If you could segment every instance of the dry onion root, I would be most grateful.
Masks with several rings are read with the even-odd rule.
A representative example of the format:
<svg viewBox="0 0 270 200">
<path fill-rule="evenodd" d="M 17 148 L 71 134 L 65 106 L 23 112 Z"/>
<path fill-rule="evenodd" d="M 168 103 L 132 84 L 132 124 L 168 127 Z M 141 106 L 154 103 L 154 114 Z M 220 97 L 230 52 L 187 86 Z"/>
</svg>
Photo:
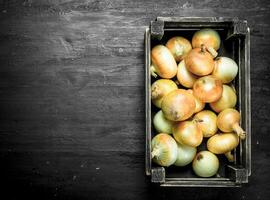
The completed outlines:
<svg viewBox="0 0 270 200">
<path fill-rule="evenodd" d="M 173 56 L 169 50 L 168 48 L 163 45 L 158 45 L 154 47 L 151 52 L 151 58 L 152 64 L 150 67 L 150 71 L 152 76 L 157 77 L 158 74 L 160 77 L 169 79 L 174 77 L 176 75 L 177 71 L 177 64 Z"/>
<path fill-rule="evenodd" d="M 218 117 L 217 118 L 217 125 L 220 130 L 224 132 L 235 132 L 242 140 L 245 139 L 246 135 L 245 131 L 241 128 L 239 124 L 240 120 L 240 114 L 237 110 L 230 108 L 228 108 L 219 113 Z"/>
</svg>

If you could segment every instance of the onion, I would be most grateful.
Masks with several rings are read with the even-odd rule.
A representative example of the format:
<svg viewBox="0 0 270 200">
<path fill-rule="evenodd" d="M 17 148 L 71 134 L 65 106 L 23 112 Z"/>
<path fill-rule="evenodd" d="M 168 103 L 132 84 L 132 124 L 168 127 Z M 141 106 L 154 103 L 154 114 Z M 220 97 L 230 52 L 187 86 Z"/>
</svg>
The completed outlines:
<svg viewBox="0 0 270 200">
<path fill-rule="evenodd" d="M 172 127 L 174 123 L 165 118 L 162 112 L 162 110 L 160 110 L 160 111 L 156 113 L 153 119 L 153 123 L 155 128 L 157 131 L 157 132 L 161 133 L 165 133 L 170 134 L 172 133 Z"/>
<path fill-rule="evenodd" d="M 202 29 L 198 31 L 193 35 L 192 42 L 193 49 L 194 48 L 199 48 L 203 43 L 207 48 L 212 53 L 215 58 L 217 54 L 216 50 L 217 51 L 220 48 L 221 40 L 219 35 L 215 30 L 211 29 Z"/>
<path fill-rule="evenodd" d="M 196 104 L 195 105 L 195 100 L 192 94 L 191 94 L 185 90 L 181 89 L 178 89 L 171 92 L 165 96 L 162 102 L 161 106 L 164 116 L 168 119 L 172 121 L 182 121 L 187 119 L 192 116 L 195 110 Z"/>
<path fill-rule="evenodd" d="M 239 142 L 239 138 L 237 134 L 233 133 L 219 133 L 221 134 L 217 134 L 208 139 L 207 144 L 207 149 L 213 153 L 218 154 L 226 154 L 226 155 L 229 160 L 229 161 L 233 161 L 233 156 L 231 159 L 231 154 L 228 158 L 227 154 L 228 156 L 227 152 L 230 152 L 238 146 Z"/>
<path fill-rule="evenodd" d="M 204 109 L 205 105 L 205 103 L 204 103 L 196 97 L 193 95 L 195 100 L 195 104 L 196 104 L 194 113 L 196 113 Z M 190 89 L 186 91 L 190 92 L 192 94 L 193 94 L 193 90 Z"/>
<path fill-rule="evenodd" d="M 161 133 L 157 135 L 152 139 L 151 147 L 152 149 L 151 156 L 154 162 L 162 166 L 169 166 L 175 163 L 175 162 L 177 158 L 178 149 L 176 141 L 169 135 L 164 133 Z"/>
<path fill-rule="evenodd" d="M 159 79 L 152 84 L 151 89 L 151 96 L 153 104 L 159 108 L 161 108 L 161 104 L 164 97 L 166 95 L 172 91 L 178 89 L 178 88 L 174 81 L 166 79 Z"/>
<path fill-rule="evenodd" d="M 173 131 L 173 135 L 176 141 L 182 144 L 188 145 L 189 146 L 196 147 L 200 145 L 203 139 L 203 134 L 201 130 L 195 121 L 182 121 L 184 122 L 180 122 L 174 125 L 172 131 Z"/>
<path fill-rule="evenodd" d="M 192 164 L 193 170 L 195 173 L 197 175 L 201 177 L 210 177 L 216 174 L 218 170 L 219 166 L 219 161 L 216 155 L 208 151 L 200 151 L 195 157 Z"/>
<path fill-rule="evenodd" d="M 192 88 L 194 83 L 197 79 L 198 77 L 187 70 L 185 63 L 185 62 L 183 59 L 178 65 L 177 75 L 177 79 L 181 85 L 182 85 L 187 88 Z"/>
<path fill-rule="evenodd" d="M 194 96 L 195 96 L 203 102 L 209 103 L 217 101 L 222 95 L 222 89 L 223 91 L 222 83 L 220 80 L 210 75 L 199 78 L 194 84 L 193 87 L 193 92 Z"/>
<path fill-rule="evenodd" d="M 157 73 L 160 77 L 164 78 L 168 78 L 169 79 L 175 76 L 177 72 L 177 64 L 173 56 L 169 50 L 168 48 L 163 45 L 158 45 L 154 47 L 151 52 L 151 58 L 152 64 L 150 68 L 150 69 L 152 76 L 157 77 Z"/>
<path fill-rule="evenodd" d="M 238 72 L 238 66 L 235 61 L 227 57 L 217 57 L 215 61 L 215 66 L 213 71 L 212 74 L 214 76 L 221 80 L 224 83 L 228 83 L 232 81 L 236 76 Z"/>
<path fill-rule="evenodd" d="M 220 99 L 214 102 L 210 103 L 210 107 L 216 112 L 218 113 L 225 109 L 230 108 L 234 108 L 236 104 L 237 99 L 236 95 L 234 91 L 234 89 L 227 85 L 223 85 L 223 90 L 222 95 Z"/>
<path fill-rule="evenodd" d="M 202 45 L 201 48 L 196 48 L 191 50 L 185 58 L 185 63 L 188 70 L 194 74 L 200 76 L 204 76 L 209 74 L 213 71 L 214 67 L 214 62 L 213 58 L 211 54 L 207 52 L 204 45 Z"/>
<path fill-rule="evenodd" d="M 173 55 L 176 61 L 178 62 L 182 60 L 192 48 L 191 44 L 186 38 L 178 36 L 171 38 L 166 44 L 166 46 L 170 51 Z"/>
<path fill-rule="evenodd" d="M 197 149 L 194 147 L 193 147 L 178 143 L 178 150 L 177 159 L 175 163 L 174 164 L 174 165 L 179 166 L 185 166 L 192 162 L 192 161 L 196 154 Z"/>
<path fill-rule="evenodd" d="M 217 117 L 215 113 L 209 110 L 203 110 L 195 115 L 193 119 L 196 121 L 198 126 L 202 131 L 204 137 L 210 137 L 215 134 L 216 134 L 217 130 L 218 130 L 217 125 Z"/>
<path fill-rule="evenodd" d="M 240 114 L 237 110 L 230 108 L 228 108 L 219 113 L 218 117 L 217 118 L 217 125 L 220 130 L 224 132 L 232 132 L 232 131 L 236 132 L 240 139 L 245 139 L 245 131 L 239 126 L 240 118 Z"/>
</svg>

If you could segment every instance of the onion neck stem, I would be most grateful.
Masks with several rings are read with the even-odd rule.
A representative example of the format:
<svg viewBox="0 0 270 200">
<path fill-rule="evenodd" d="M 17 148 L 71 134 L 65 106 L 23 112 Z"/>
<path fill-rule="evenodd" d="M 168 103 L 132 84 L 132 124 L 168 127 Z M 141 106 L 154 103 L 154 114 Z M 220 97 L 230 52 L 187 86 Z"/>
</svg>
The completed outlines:
<svg viewBox="0 0 270 200">
<path fill-rule="evenodd" d="M 234 157 L 231 152 L 230 150 L 229 152 L 227 152 L 224 154 L 227 158 L 229 162 L 233 162 L 234 161 Z"/>
<path fill-rule="evenodd" d="M 232 127 L 233 129 L 237 134 L 240 138 L 241 140 L 245 139 L 246 135 L 245 131 L 240 127 L 238 123 L 235 123 Z"/>
<path fill-rule="evenodd" d="M 206 48 L 204 44 L 201 44 L 201 51 L 202 53 L 206 52 Z"/>
<path fill-rule="evenodd" d="M 153 77 L 157 78 L 156 70 L 153 64 L 150 66 L 150 72 Z"/>
<path fill-rule="evenodd" d="M 151 153 L 151 157 L 152 159 L 157 156 L 160 155 L 160 148 L 156 148 L 158 147 L 154 148 L 152 152 Z"/>
<path fill-rule="evenodd" d="M 217 57 L 218 53 L 217 52 L 213 47 L 209 46 L 208 45 L 207 50 L 214 58 Z"/>
</svg>

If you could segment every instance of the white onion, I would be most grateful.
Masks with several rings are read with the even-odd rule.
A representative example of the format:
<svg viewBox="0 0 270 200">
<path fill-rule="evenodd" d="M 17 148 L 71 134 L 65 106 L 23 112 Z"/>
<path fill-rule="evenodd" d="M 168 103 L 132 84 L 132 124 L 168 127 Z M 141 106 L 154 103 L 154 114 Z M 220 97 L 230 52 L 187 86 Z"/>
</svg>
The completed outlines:
<svg viewBox="0 0 270 200">
<path fill-rule="evenodd" d="M 196 154 L 197 149 L 194 147 L 193 147 L 178 143 L 178 153 L 176 163 L 175 161 L 174 165 L 179 166 L 185 166 L 192 162 L 192 161 Z"/>
<path fill-rule="evenodd" d="M 172 132 L 172 130 L 173 122 L 165 118 L 164 114 L 163 113 L 161 109 L 160 111 L 156 113 L 153 119 L 153 122 L 154 126 L 158 133 L 164 133 L 171 134 Z"/>
</svg>

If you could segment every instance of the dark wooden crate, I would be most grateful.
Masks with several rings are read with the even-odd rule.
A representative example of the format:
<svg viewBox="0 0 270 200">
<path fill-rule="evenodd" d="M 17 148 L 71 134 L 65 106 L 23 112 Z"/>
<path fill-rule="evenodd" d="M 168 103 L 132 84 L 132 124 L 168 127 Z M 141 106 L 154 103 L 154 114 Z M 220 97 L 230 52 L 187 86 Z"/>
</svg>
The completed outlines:
<svg viewBox="0 0 270 200">
<path fill-rule="evenodd" d="M 207 18 L 194 17 L 158 17 L 156 20 L 151 22 L 150 28 L 147 28 L 145 34 L 145 70 L 146 116 L 146 174 L 151 177 L 151 182 L 159 184 L 162 186 L 175 186 L 198 187 L 237 187 L 244 183 L 248 183 L 248 178 L 251 174 L 251 118 L 250 95 L 250 33 L 247 21 L 234 18 L 211 17 Z M 151 59 L 150 56 L 151 48 L 157 44 L 164 44 L 170 38 L 177 35 L 187 37 L 190 41 L 194 32 L 203 28 L 211 28 L 218 31 L 222 40 L 221 48 L 219 50 L 219 56 L 227 56 L 235 60 L 239 67 L 239 72 L 233 83 L 236 89 L 237 95 L 237 108 L 240 112 L 241 116 L 241 125 L 247 133 L 246 139 L 240 142 L 240 144 L 234 152 L 236 158 L 234 163 L 228 163 L 223 156 L 218 156 L 220 161 L 220 168 L 216 177 L 206 178 L 199 178 L 193 173 L 190 165 L 186 167 L 170 167 L 166 168 L 158 166 L 151 162 L 151 139 L 156 133 L 152 125 L 152 118 L 157 109 L 151 105 L 151 83 L 156 80 L 151 77 L 150 70 Z M 205 139 L 201 148 L 205 150 Z"/>
</svg>

